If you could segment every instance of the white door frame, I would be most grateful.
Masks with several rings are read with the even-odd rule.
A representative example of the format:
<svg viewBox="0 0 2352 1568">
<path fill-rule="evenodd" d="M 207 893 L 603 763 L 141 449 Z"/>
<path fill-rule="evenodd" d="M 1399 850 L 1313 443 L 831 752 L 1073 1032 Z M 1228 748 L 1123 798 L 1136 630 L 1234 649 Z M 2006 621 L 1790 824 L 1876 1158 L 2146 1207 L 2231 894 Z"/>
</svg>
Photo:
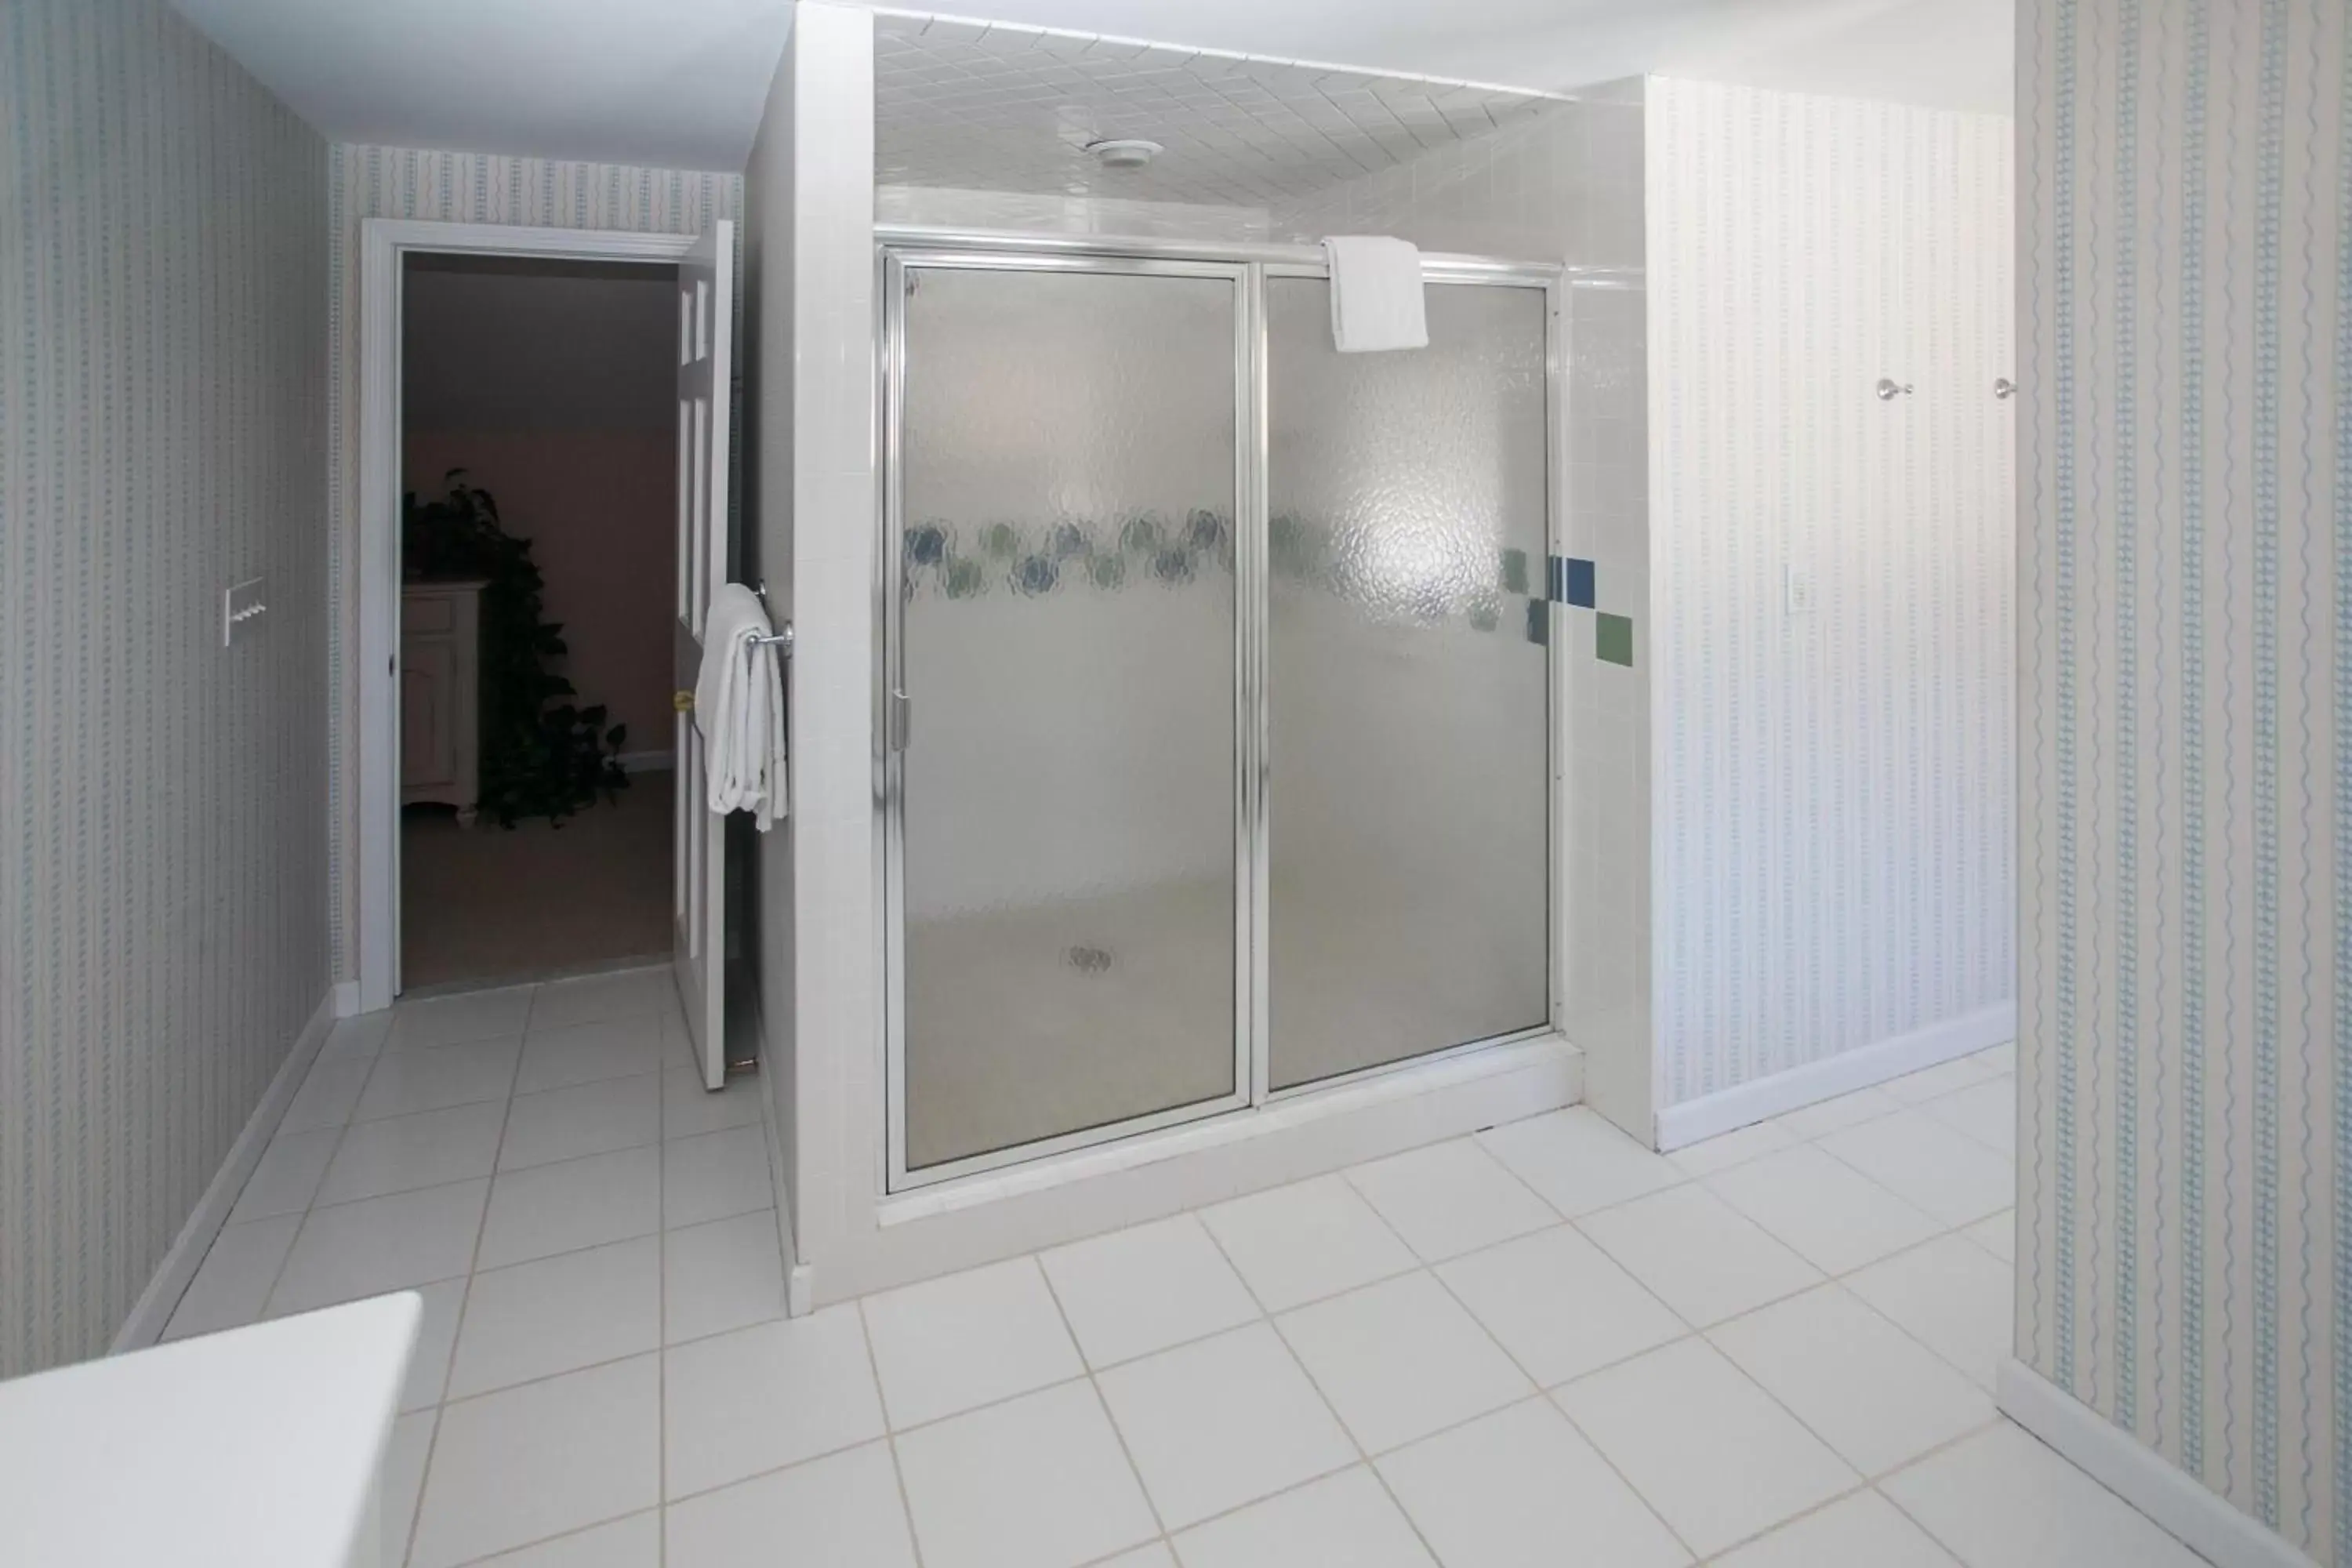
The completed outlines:
<svg viewBox="0 0 2352 1568">
<path fill-rule="evenodd" d="M 401 588 L 399 518 L 402 497 L 401 328 L 403 257 L 411 252 L 674 264 L 683 259 L 698 236 L 370 218 L 362 221 L 361 241 L 358 599 L 358 902 L 357 980 L 360 1012 L 389 1007 L 397 992 L 400 942 L 396 655 Z"/>
</svg>

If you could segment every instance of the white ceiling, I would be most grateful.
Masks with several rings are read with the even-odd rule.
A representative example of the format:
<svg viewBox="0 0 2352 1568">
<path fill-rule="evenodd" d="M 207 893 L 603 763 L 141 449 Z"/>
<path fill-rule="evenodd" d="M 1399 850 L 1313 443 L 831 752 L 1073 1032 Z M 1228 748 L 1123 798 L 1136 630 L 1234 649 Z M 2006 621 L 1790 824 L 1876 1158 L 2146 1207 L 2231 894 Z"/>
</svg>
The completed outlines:
<svg viewBox="0 0 2352 1568">
<path fill-rule="evenodd" d="M 788 29 L 793 0 L 171 0 L 174 6 L 331 140 L 729 171 L 742 167 Z"/>
<path fill-rule="evenodd" d="M 792 0 L 173 0 L 179 9 L 326 135 L 336 140 L 730 170 L 742 164 L 788 26 Z M 2011 105 L 2013 0 L 954 0 L 1000 20 L 1397 72 L 1563 91 L 1643 72 L 1663 72 L 2004 113 Z"/>
</svg>

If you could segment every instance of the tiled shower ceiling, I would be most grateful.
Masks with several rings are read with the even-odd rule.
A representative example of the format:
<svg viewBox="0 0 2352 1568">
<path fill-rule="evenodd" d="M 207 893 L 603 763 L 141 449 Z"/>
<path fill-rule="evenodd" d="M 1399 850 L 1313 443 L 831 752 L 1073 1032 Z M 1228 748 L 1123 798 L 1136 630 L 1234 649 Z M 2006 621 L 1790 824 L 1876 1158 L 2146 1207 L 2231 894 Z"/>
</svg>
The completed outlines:
<svg viewBox="0 0 2352 1568">
<path fill-rule="evenodd" d="M 1299 198 L 1481 134 L 1542 110 L 1552 95 L 1498 87 L 1359 72 L 1319 65 L 915 14 L 877 13 L 876 88 L 877 183 L 1260 207 Z M 1166 148 L 1145 170 L 1107 171 L 1081 151 L 1088 142 L 1144 137 Z"/>
</svg>

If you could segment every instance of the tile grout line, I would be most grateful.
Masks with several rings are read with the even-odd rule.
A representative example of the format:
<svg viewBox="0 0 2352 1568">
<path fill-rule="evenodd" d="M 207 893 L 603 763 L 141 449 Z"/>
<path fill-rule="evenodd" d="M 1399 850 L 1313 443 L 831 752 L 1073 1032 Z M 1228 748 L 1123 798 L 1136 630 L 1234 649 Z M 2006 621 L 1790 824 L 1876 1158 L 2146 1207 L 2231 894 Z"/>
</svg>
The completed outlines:
<svg viewBox="0 0 2352 1568">
<path fill-rule="evenodd" d="M 1329 1394 L 1285 1332 L 1279 1318 L 1269 1312 L 1268 1320 L 1277 1338 L 1291 1359 L 1323 1402 L 1328 1414 L 1358 1454 L 1359 1460 L 1407 1525 L 1433 1563 L 1440 1561 L 1433 1544 L 1429 1542 L 1420 1523 L 1396 1495 L 1386 1476 L 1381 1473 L 1361 1439 L 1339 1411 Z M 1378 1225 L 1391 1236 L 1408 1256 L 1415 1259 L 1415 1268 L 1389 1277 L 1392 1279 L 1403 1279 L 1414 1272 L 1431 1273 L 1427 1266 L 1420 1261 L 1419 1255 L 1388 1219 L 1353 1184 L 1346 1180 L 1342 1172 L 1342 1187 L 1356 1196 Z M 1229 1255 L 1226 1261 L 1242 1279 L 1245 1289 L 1255 1294 L 1255 1289 Z M 1356 1289 L 1369 1289 L 1387 1281 L 1376 1279 Z M 1315 1303 L 1301 1303 L 1288 1310 L 1295 1312 Z M 1218 1240 L 1212 1230 L 1212 1241 Z"/>
<path fill-rule="evenodd" d="M 921 1540 L 915 1525 L 911 1502 L 898 1447 L 898 1435 L 892 1424 L 878 1369 L 878 1361 L 864 1304 L 866 1297 L 845 1303 L 856 1316 L 877 1405 L 884 1428 L 882 1440 L 887 1448 L 910 1549 L 917 1568 L 923 1568 Z"/>
<path fill-rule="evenodd" d="M 719 1128 L 702 1132 L 683 1134 L 674 1139 L 663 1136 L 651 1140 L 507 1168 L 499 1167 L 494 1163 L 493 1169 L 485 1175 L 455 1177 L 447 1180 L 429 1182 L 320 1204 L 313 1202 L 310 1208 L 329 1209 L 346 1207 L 357 1204 L 461 1184 L 476 1180 L 493 1180 L 499 1176 L 528 1171 L 545 1170 L 590 1159 L 675 1142 L 687 1142 L 741 1131 L 752 1123 L 746 1122 L 731 1127 Z M 382 1125 L 389 1121 L 471 1109 L 480 1106 L 537 1098 L 541 1095 L 562 1092 L 566 1089 L 596 1087 L 606 1084 L 635 1082 L 649 1078 L 659 1077 L 659 1073 L 638 1073 L 610 1079 L 587 1080 L 580 1084 L 563 1086 L 560 1089 L 510 1096 L 503 1102 L 495 1097 L 475 1100 L 348 1124 L 353 1127 Z M 285 1217 L 281 1215 L 260 1216 L 267 1218 Z M 237 1223 L 251 1224 L 258 1221 L 249 1220 Z M 504 1135 L 502 1127 L 500 1143 L 502 1148 Z M 342 1131 L 339 1129 L 323 1129 L 319 1131 Z"/>
<path fill-rule="evenodd" d="M 1882 1483 L 1926 1463 L 2000 1426 L 2005 1418 L 1997 1412 L 1994 1417 L 1951 1436 L 1877 1477 L 1866 1477 L 1858 1484 L 1728 1544 L 1713 1556 L 1701 1560 L 1701 1564 L 1717 1563 L 1750 1544 L 1864 1493 L 1877 1494 L 1923 1531 L 1942 1550 L 1952 1552 L 1944 1541 L 1882 1489 Z"/>
<path fill-rule="evenodd" d="M 1392 1454 L 1416 1443 L 1427 1441 L 1471 1424 L 1532 1400 L 1542 1402 L 1570 1425 L 1625 1489 L 1627 1492 L 1667 1533 L 1670 1537 L 1696 1561 L 1697 1553 L 1673 1525 L 1665 1520 L 1650 1500 L 1622 1471 L 1599 1443 L 1587 1434 L 1568 1412 L 1560 1406 L 1554 1395 L 1556 1388 L 1548 1388 L 1493 1331 L 1478 1315 L 1466 1300 L 1463 1300 L 1433 1264 L 1425 1268 L 1440 1289 L 1486 1336 L 1490 1343 L 1511 1363 L 1534 1391 L 1528 1400 L 1521 1400 L 1471 1417 L 1412 1440 L 1388 1451 Z M 1609 1365 L 1624 1364 L 1664 1346 L 1652 1346 L 1646 1350 L 1633 1352 Z M 1661 1300 L 1659 1305 L 1686 1329 L 1690 1328 L 1688 1322 Z M 1604 1367 L 1595 1367 L 1588 1370 L 1579 1377 L 1592 1375 L 1608 1369 Z M 1691 1337 L 1691 1333 L 1686 1333 L 1666 1342 L 1675 1343 L 1685 1338 Z M 1579 1379 L 1571 1379 L 1556 1386 L 1562 1389 Z M 1699 1331 L 1692 1329 L 1692 1334 Z M 1633 1277 L 1626 1271 L 1629 1279 Z"/>
<path fill-rule="evenodd" d="M 436 1403 L 432 1435 L 428 1442 L 424 1473 L 420 1479 L 416 1505 L 402 1564 L 412 1564 L 433 1474 L 433 1460 L 445 1433 L 448 1384 L 454 1376 L 480 1253 L 495 1189 L 498 1154 L 502 1151 L 513 1098 L 512 1086 L 520 1071 L 522 1050 L 520 1039 L 500 1121 L 499 1135 L 492 1152 L 492 1175 L 486 1184 L 464 1289 L 459 1298 L 457 1321 L 451 1336 L 448 1364 L 443 1369 L 440 1389 L 443 1397 Z M 537 999 L 535 989 L 526 1008 L 526 1020 Z"/>
<path fill-rule="evenodd" d="M 1566 1421 L 1625 1489 L 1627 1492 L 1666 1532 L 1696 1563 L 1697 1554 L 1677 1531 L 1660 1514 L 1648 1498 L 1622 1472 L 1600 1444 L 1584 1432 L 1554 1396 L 1554 1390 L 1547 1387 L 1494 1332 L 1467 1301 L 1464 1300 L 1439 1271 L 1435 1263 L 1424 1259 L 1423 1267 L 1440 1289 L 1476 1326 L 1499 1352 L 1504 1355 L 1527 1381 L 1534 1392 L 1525 1399 L 1465 1419 L 1399 1445 L 1385 1452 L 1392 1454 L 1421 1442 L 1425 1442 L 1530 1401 L 1541 1402 Z M 1596 1242 L 1585 1235 L 1573 1219 L 1553 1205 L 1539 1193 L 1535 1193 L 1536 1197 L 1549 1209 L 1560 1215 L 1559 1226 L 1572 1232 L 1601 1251 L 1601 1255 L 1653 1300 L 1657 1300 L 1662 1310 L 1690 1331 L 1668 1342 L 1673 1343 L 1697 1331 L 1677 1312 L 1634 1276 Z M 1548 1226 L 1541 1230 L 1521 1233 L 1519 1237 L 1507 1237 L 1491 1244 L 1488 1247 L 1476 1249 L 1443 1261 L 1455 1261 L 1459 1258 L 1473 1257 L 1483 1251 L 1488 1251 L 1525 1239 L 1528 1236 L 1539 1235 L 1551 1228 Z M 1531 1193 L 1534 1188 L 1497 1153 L 1480 1145 L 1482 1152 L 1507 1172 Z M 1649 1352 L 1645 1351 L 1633 1352 L 1608 1365 L 1621 1365 Z M 1602 1367 L 1588 1368 L 1580 1376 L 1591 1375 L 1606 1369 Z M 1410 1510 L 1404 1509 L 1401 1500 L 1396 1500 L 1400 1510 L 1411 1518 Z M 1436 1554 L 1433 1546 L 1424 1540 L 1424 1545 L 1429 1546 L 1433 1558 Z M 1377 1211 L 1377 1206 L 1367 1197 L 1366 1202 Z M 1375 1463 L 1371 1466 L 1377 1473 L 1379 1466 Z M 1476 1136 L 1473 1133 L 1472 1142 L 1476 1143 Z M 1663 1347 L 1654 1346 L 1648 1350 L 1655 1350 Z M 1566 1382 L 1557 1387 L 1568 1386 Z M 1383 1475 L 1382 1479 L 1384 1486 L 1387 1479 Z"/>
<path fill-rule="evenodd" d="M 1528 1182 L 1524 1176 L 1483 1142 L 1481 1134 L 1493 1129 L 1484 1128 L 1371 1161 L 1342 1168 L 1337 1173 L 1375 1213 L 1381 1213 L 1379 1205 L 1356 1179 L 1356 1173 L 1374 1165 L 1406 1157 L 1461 1141 L 1500 1171 L 1513 1184 L 1525 1192 L 1558 1221 L 1566 1222 L 1570 1217 Z M 1518 1237 L 1508 1236 L 1487 1245 L 1497 1246 Z M 1390 1227 L 1401 1240 L 1405 1239 L 1391 1222 Z M 1533 1230 L 1517 1233 L 1522 1237 L 1549 1226 L 1539 1226 Z M 1420 1258 L 1419 1251 L 1407 1243 L 1407 1249 Z M 1433 1266 L 1433 1260 L 1423 1258 L 1423 1266 Z"/>
<path fill-rule="evenodd" d="M 1907 1340 L 1962 1377 L 1970 1388 L 1981 1393 L 1985 1392 L 1964 1371 L 1953 1366 L 1948 1359 L 1912 1335 L 1898 1323 L 1880 1313 L 1872 1303 L 1843 1285 L 1843 1276 L 1828 1276 L 1824 1270 L 1825 1277 L 1823 1280 L 1797 1291 L 1759 1304 L 1707 1328 L 1701 1328 L 1692 1325 L 1692 1334 L 1685 1337 L 1695 1337 L 1727 1363 L 1736 1374 L 1785 1413 L 1811 1436 L 1839 1463 L 1857 1477 L 1858 1484 L 1816 1503 L 1811 1507 L 1789 1517 L 1773 1522 L 1763 1529 L 1725 1546 L 1721 1552 L 1701 1561 L 1712 1562 L 1748 1543 L 1786 1527 L 1797 1521 L 1819 1512 L 1863 1490 L 1877 1490 L 1881 1481 L 1927 1461 L 1944 1450 L 1956 1446 L 1984 1431 L 1999 1426 L 2003 1417 L 1997 1407 L 1991 1418 L 1909 1458 L 1882 1474 L 1873 1475 L 1864 1471 L 1846 1458 L 1830 1441 L 1798 1412 L 1751 1373 L 1711 1338 L 1712 1330 L 1771 1309 L 1809 1291 L 1828 1287 L 1841 1289 L 1867 1310 L 1886 1321 Z M 1897 1257 L 1910 1251 L 1915 1251 L 1946 1237 L 1958 1235 L 1956 1227 L 1941 1231 L 1888 1257 Z M 1607 1456 L 1597 1440 L 1589 1434 L 1583 1434 L 1606 1461 Z M 1582 1433 L 1581 1425 L 1576 1422 L 1574 1416 L 1563 1407 L 1561 1413 Z M 1687 1325 L 1689 1321 L 1669 1305 L 1666 1309 Z M 1883 1258 L 1858 1267 L 1854 1273 L 1886 1260 Z M 1940 1547 L 1943 1543 L 1941 1538 L 1928 1532 Z M 1600 1369 L 1595 1369 L 1595 1373 L 1581 1374 L 1585 1376 L 1595 1375 Z M 1856 1173 L 1870 1180 L 1866 1173 Z M 1558 1402 L 1555 1397 L 1552 1402 L 1557 1405 Z"/>
<path fill-rule="evenodd" d="M 296 1228 L 272 1273 L 269 1284 L 262 1294 L 259 1307 L 252 1322 L 269 1321 L 271 1307 L 287 1269 L 317 1207 L 316 1197 L 332 1170 L 335 1160 L 339 1158 L 352 1124 L 348 1115 L 337 1127 L 334 1146 L 296 1223 Z M 367 1082 L 373 1079 L 377 1062 L 373 1058 L 361 1084 L 360 1092 L 363 1094 Z M 318 1070 L 315 1058 L 310 1071 Z M 356 1094 L 352 1099 L 355 1110 L 358 1098 Z"/>
<path fill-rule="evenodd" d="M 1159 1505 L 1134 1457 L 1127 1436 L 1097 1379 L 1096 1370 L 1080 1342 L 1063 1303 L 1038 1253 L 1026 1255 L 1054 1305 L 1058 1321 L 1084 1372 L 1085 1379 L 1118 1444 L 1123 1458 L 1134 1479 L 1156 1528 L 1155 1534 L 1143 1542 L 1130 1543 L 1125 1550 L 1134 1550 L 1155 1542 L 1168 1542 L 1172 1552 L 1172 1540 Z"/>
<path fill-rule="evenodd" d="M 656 1386 L 656 1536 L 655 1557 L 656 1568 L 667 1568 L 669 1489 L 667 1404 L 669 1369 L 667 1266 L 669 1252 L 667 1235 L 667 1094 L 658 1068 L 653 1076 L 655 1100 L 656 1225 L 654 1264 L 656 1315 L 655 1343 Z M 532 1010 L 536 1013 L 539 997 L 534 995 Z"/>
<path fill-rule="evenodd" d="M 465 1560 L 451 1568 L 477 1568 L 514 1553 L 535 1551 L 541 1547 L 586 1535 L 593 1531 L 647 1515 L 655 1515 L 657 1538 L 660 1534 L 662 1505 L 656 1504 L 568 1528 L 555 1533 L 499 1549 L 488 1554 Z"/>
<path fill-rule="evenodd" d="M 429 1479 L 431 1455 L 437 1447 L 442 1431 L 442 1417 L 453 1405 L 476 1401 L 516 1388 L 550 1381 L 574 1372 L 587 1371 L 635 1359 L 646 1352 L 633 1352 L 625 1356 L 607 1358 L 603 1361 L 502 1385 L 455 1399 L 446 1398 L 447 1378 L 453 1374 L 458 1342 L 462 1337 L 465 1310 L 470 1303 L 472 1281 L 483 1271 L 478 1265 L 482 1237 L 486 1234 L 491 1191 L 486 1191 L 483 1215 L 478 1226 L 473 1265 L 463 1278 L 467 1283 L 467 1289 L 461 1300 L 459 1322 L 451 1345 L 451 1366 L 445 1371 L 443 1388 L 444 1397 L 428 1407 L 436 1417 L 433 1436 L 428 1446 L 425 1479 Z M 657 1343 L 652 1353 L 664 1357 L 656 1365 L 657 1396 L 656 1439 L 657 1449 L 656 1500 L 650 1510 L 635 1510 L 612 1518 L 592 1521 L 553 1536 L 500 1548 L 488 1555 L 494 1557 L 503 1552 L 520 1550 L 564 1536 L 579 1534 L 640 1512 L 651 1511 L 656 1514 L 657 1556 L 667 1552 L 667 1445 L 666 1415 L 667 1343 Z M 663 1275 L 662 1264 L 666 1258 L 666 1237 L 667 1226 L 658 1223 L 661 1214 L 663 1160 L 657 1156 L 656 1173 L 656 1209 L 657 1226 L 652 1236 L 656 1238 L 656 1287 L 664 1292 L 656 1310 L 664 1315 L 656 1321 L 660 1327 L 659 1339 L 666 1341 L 666 1279 Z M 544 1257 L 565 1257 L 607 1246 L 620 1245 L 645 1239 L 644 1235 L 593 1244 Z M 410 1540 L 403 1560 L 404 1564 L 413 1556 L 415 1543 L 414 1537 L 415 1526 L 422 1519 L 425 1487 L 421 1481 L 417 1507 L 410 1527 Z M 513 1101 L 519 1098 L 528 1098 L 513 1094 L 512 1083 L 519 1080 L 523 1053 L 518 1050 L 515 1070 L 505 1102 L 509 1121 Z M 489 1179 L 490 1188 L 494 1190 L 498 1175 L 497 1158 L 503 1149 L 507 1128 L 506 1121 L 502 1121 L 498 1146 L 493 1154 L 493 1172 Z M 666 1114 L 666 1103 L 656 1100 L 657 1127 L 665 1125 L 659 1119 Z M 540 1258 L 527 1258 L 505 1267 L 519 1267 L 543 1260 Z M 544 1165 L 523 1167 L 520 1169 L 541 1169 L 572 1161 L 547 1162 Z M 623 1151 L 609 1151 L 605 1152 L 627 1152 L 648 1145 L 638 1144 Z M 667 1139 L 657 1139 L 653 1146 L 658 1148 L 665 1146 Z M 536 1008 L 537 999 L 535 994 L 531 1005 Z M 477 1562 L 488 1560 L 477 1558 L 468 1561 Z M 523 1039 L 528 1039 L 528 1026 Z M 638 1074 L 628 1077 L 641 1077 L 649 1075 Z M 592 1082 L 618 1080 L 587 1080 Z M 574 1158 L 593 1158 L 590 1155 Z M 739 1216 L 728 1215 L 720 1219 Z"/>
</svg>

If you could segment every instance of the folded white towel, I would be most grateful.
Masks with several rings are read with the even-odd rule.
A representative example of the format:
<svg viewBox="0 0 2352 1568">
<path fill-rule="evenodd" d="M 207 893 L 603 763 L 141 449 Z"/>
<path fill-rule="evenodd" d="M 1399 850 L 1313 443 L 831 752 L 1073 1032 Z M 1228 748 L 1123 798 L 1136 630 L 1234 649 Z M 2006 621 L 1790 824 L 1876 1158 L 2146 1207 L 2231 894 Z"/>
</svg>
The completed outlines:
<svg viewBox="0 0 2352 1568">
<path fill-rule="evenodd" d="M 783 676 L 776 646 L 755 641 L 772 633 L 761 600 L 748 587 L 728 583 L 714 595 L 707 612 L 695 698 L 695 726 L 703 740 L 708 807 L 719 815 L 740 809 L 755 811 L 758 829 L 765 833 L 787 810 L 786 734 L 783 707 Z"/>
<path fill-rule="evenodd" d="M 1329 293 L 1334 340 L 1338 353 L 1353 353 L 1426 347 L 1428 342 L 1420 254 L 1412 243 L 1388 237 L 1340 236 L 1322 240 L 1330 273 Z"/>
</svg>

